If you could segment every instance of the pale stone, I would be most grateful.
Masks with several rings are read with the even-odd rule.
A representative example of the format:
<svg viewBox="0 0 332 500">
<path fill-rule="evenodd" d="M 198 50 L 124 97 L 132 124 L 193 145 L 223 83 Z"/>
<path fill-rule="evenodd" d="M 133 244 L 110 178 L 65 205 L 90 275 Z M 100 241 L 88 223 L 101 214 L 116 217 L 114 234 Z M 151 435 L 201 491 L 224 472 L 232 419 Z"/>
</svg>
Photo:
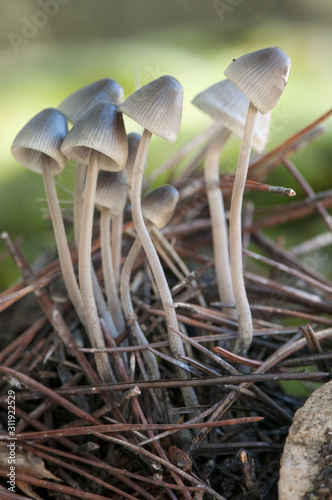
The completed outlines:
<svg viewBox="0 0 332 500">
<path fill-rule="evenodd" d="M 279 500 L 302 500 L 305 494 L 311 492 L 313 488 L 313 481 L 320 471 L 318 462 L 321 456 L 321 451 L 324 443 L 331 441 L 332 423 L 332 380 L 312 393 L 302 408 L 298 410 L 294 416 L 285 445 L 281 461 L 280 479 L 278 484 Z"/>
</svg>

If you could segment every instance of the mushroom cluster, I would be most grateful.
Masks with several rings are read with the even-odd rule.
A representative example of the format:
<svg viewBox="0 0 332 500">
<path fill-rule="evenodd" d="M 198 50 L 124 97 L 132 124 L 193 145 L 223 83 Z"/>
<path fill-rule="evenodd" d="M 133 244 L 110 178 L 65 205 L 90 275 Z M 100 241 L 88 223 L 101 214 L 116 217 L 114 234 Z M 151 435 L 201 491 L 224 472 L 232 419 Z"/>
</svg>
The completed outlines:
<svg viewBox="0 0 332 500">
<path fill-rule="evenodd" d="M 12 154 L 21 164 L 43 176 L 63 278 L 71 302 L 95 352 L 96 367 L 100 379 L 104 384 L 115 380 L 109 356 L 105 350 L 107 333 L 124 343 L 150 344 L 132 305 L 130 285 L 133 269 L 142 249 L 149 264 L 157 295 L 164 312 L 164 324 L 179 378 L 188 380 L 191 376 L 185 356 L 189 354 L 179 333 L 183 327 L 179 324 L 169 284 L 151 235 L 168 223 L 172 217 L 179 198 L 178 190 L 168 184 L 151 192 L 142 200 L 142 185 L 150 140 L 154 134 L 173 144 L 179 134 L 182 113 L 183 91 L 181 84 L 173 77 L 165 75 L 149 83 L 124 99 L 123 88 L 115 81 L 107 78 L 93 83 L 75 92 L 62 101 L 57 108 L 43 110 L 30 120 L 17 135 L 12 146 Z M 252 319 L 243 279 L 241 214 L 243 196 L 250 153 L 252 146 L 259 154 L 263 151 L 267 142 L 270 112 L 279 99 L 287 82 L 290 69 L 290 58 L 279 48 L 273 47 L 242 56 L 232 62 L 225 72 L 226 79 L 199 93 L 192 102 L 217 122 L 214 135 L 206 151 L 204 173 L 211 220 L 216 277 L 219 295 L 225 314 L 238 323 L 238 333 L 234 348 L 237 354 L 246 355 L 252 339 Z M 73 222 L 75 242 L 78 252 L 78 276 L 75 271 L 56 192 L 54 178 L 64 167 L 68 158 L 77 164 L 74 192 L 74 213 Z M 225 142 L 232 133 L 242 140 L 231 200 L 229 230 L 220 186 L 219 159 Z M 98 280 L 92 261 L 91 251 L 95 206 L 100 212 L 100 228 L 102 280 Z M 157 359 L 151 349 L 145 349 L 142 354 L 149 375 L 153 380 L 160 377 Z M 198 404 L 195 388 L 189 385 L 181 389 L 184 404 L 194 411 Z M 136 238 L 123 262 L 123 233 L 129 229 L 133 234 L 132 223 Z M 142 126 L 142 135 L 126 132 L 123 115 Z M 127 216 L 127 229 L 122 223 Z M 73 124 L 68 132 L 67 121 Z"/>
</svg>

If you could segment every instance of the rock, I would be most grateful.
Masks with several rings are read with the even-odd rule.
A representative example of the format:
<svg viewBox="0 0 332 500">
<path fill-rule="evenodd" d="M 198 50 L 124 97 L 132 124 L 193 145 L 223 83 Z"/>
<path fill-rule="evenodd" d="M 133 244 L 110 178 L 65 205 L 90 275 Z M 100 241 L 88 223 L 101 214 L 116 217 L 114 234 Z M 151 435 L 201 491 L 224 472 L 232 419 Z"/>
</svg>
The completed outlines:
<svg viewBox="0 0 332 500">
<path fill-rule="evenodd" d="M 332 475 L 332 380 L 312 393 L 302 408 L 298 410 L 294 416 L 285 445 L 281 461 L 280 477 L 278 485 L 279 500 L 302 500 L 308 494 L 314 491 L 329 489 Z"/>
</svg>

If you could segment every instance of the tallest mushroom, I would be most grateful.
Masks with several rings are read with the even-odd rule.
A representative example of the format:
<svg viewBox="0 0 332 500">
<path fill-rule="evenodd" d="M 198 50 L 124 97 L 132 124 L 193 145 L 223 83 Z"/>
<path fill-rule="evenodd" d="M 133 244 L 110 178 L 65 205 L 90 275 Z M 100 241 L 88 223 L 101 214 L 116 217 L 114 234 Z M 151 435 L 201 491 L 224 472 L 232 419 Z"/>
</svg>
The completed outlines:
<svg viewBox="0 0 332 500">
<path fill-rule="evenodd" d="M 133 221 L 139 238 L 140 239 L 155 278 L 165 314 L 171 350 L 176 358 L 185 355 L 182 341 L 175 331 L 179 329 L 171 293 L 156 251 L 151 240 L 143 219 L 141 207 L 141 192 L 142 182 L 150 139 L 153 134 L 163 138 L 172 143 L 176 140 L 180 128 L 182 112 L 183 92 L 181 84 L 173 77 L 166 75 L 153 81 L 141 88 L 131 95 L 118 107 L 119 111 L 128 116 L 145 128 L 144 129 L 137 152 L 132 174 L 131 204 Z M 197 404 L 194 388 L 189 387 L 181 389 L 186 406 L 193 406 Z M 179 369 L 179 378 L 188 378 L 187 373 Z"/>
<path fill-rule="evenodd" d="M 243 196 L 253 138 L 255 121 L 258 111 L 263 115 L 270 111 L 277 103 L 287 82 L 291 66 L 290 58 L 284 51 L 277 47 L 271 47 L 247 54 L 233 61 L 223 73 L 250 101 L 244 133 L 235 176 L 230 213 L 230 257 L 233 288 L 239 322 L 238 337 L 235 346 L 235 351 L 245 355 L 251 343 L 253 327 L 250 309 L 244 285 L 242 257 L 241 213 Z"/>
</svg>

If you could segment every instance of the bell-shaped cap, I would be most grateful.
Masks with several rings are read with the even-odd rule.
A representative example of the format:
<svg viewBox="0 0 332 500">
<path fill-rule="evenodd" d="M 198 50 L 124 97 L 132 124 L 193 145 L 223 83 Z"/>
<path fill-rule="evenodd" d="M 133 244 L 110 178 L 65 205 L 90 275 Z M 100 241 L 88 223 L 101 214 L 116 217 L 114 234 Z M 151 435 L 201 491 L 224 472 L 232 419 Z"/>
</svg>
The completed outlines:
<svg viewBox="0 0 332 500">
<path fill-rule="evenodd" d="M 123 102 L 124 94 L 123 89 L 119 83 L 112 79 L 104 78 L 82 88 L 71 94 L 59 104 L 58 108 L 65 114 L 70 122 L 74 123 L 93 106 L 100 101 L 108 100 L 117 105 Z"/>
<path fill-rule="evenodd" d="M 127 179 L 126 170 L 118 172 L 99 171 L 98 175 L 95 199 L 95 203 L 98 209 L 105 207 L 109 209 L 113 215 L 120 215 L 123 211 L 126 203 L 127 195 Z"/>
<path fill-rule="evenodd" d="M 239 88 L 248 98 L 259 111 L 264 114 L 271 110 L 277 103 L 287 83 L 291 66 L 291 61 L 288 55 L 281 49 L 277 47 L 271 47 L 250 53 L 236 59 L 227 67 L 224 73 L 227 78 Z"/>
<path fill-rule="evenodd" d="M 128 135 L 128 156 L 125 168 L 127 172 L 127 181 L 128 185 L 131 185 L 132 181 L 132 175 L 135 161 L 137 152 L 141 138 L 141 135 L 137 133 L 131 133 L 129 134 Z"/>
<path fill-rule="evenodd" d="M 141 203 L 142 214 L 159 229 L 165 226 L 169 222 L 172 217 L 179 198 L 179 192 L 172 186 L 168 185 L 164 185 L 149 193 L 148 195 L 144 197 Z"/>
<path fill-rule="evenodd" d="M 121 113 L 117 112 L 116 106 L 109 101 L 101 101 L 94 106 L 77 121 L 67 135 L 62 145 L 61 149 L 64 155 L 70 159 L 79 163 L 89 164 L 90 153 L 93 151 L 99 153 L 98 158 L 99 166 L 100 170 L 118 171 L 122 169 L 126 162 L 128 154 L 128 148 L 127 137 Z"/>
<path fill-rule="evenodd" d="M 163 138 L 172 143 L 176 140 L 180 128 L 182 111 L 183 91 L 181 84 L 173 77 L 166 75 L 151 82 L 139 89 L 127 98 L 119 107 L 120 111 L 131 118 L 152 133 Z"/>
<path fill-rule="evenodd" d="M 58 174 L 64 167 L 66 163 L 66 158 L 61 151 L 60 147 L 67 133 L 67 120 L 64 114 L 56 109 L 48 108 L 35 115 L 21 130 L 14 139 L 11 149 L 12 154 L 18 162 L 34 172 L 41 174 L 43 173 L 43 166 L 47 165 L 47 168 L 51 168 L 54 175 Z"/>
<path fill-rule="evenodd" d="M 231 81 L 226 79 L 215 84 L 198 94 L 192 101 L 193 104 L 216 120 L 221 122 L 233 133 L 242 139 L 249 105 L 249 100 Z M 260 153 L 265 149 L 268 139 L 269 129 L 271 116 L 270 112 L 264 115 L 258 113 L 255 123 L 253 142 L 253 148 Z"/>
</svg>

